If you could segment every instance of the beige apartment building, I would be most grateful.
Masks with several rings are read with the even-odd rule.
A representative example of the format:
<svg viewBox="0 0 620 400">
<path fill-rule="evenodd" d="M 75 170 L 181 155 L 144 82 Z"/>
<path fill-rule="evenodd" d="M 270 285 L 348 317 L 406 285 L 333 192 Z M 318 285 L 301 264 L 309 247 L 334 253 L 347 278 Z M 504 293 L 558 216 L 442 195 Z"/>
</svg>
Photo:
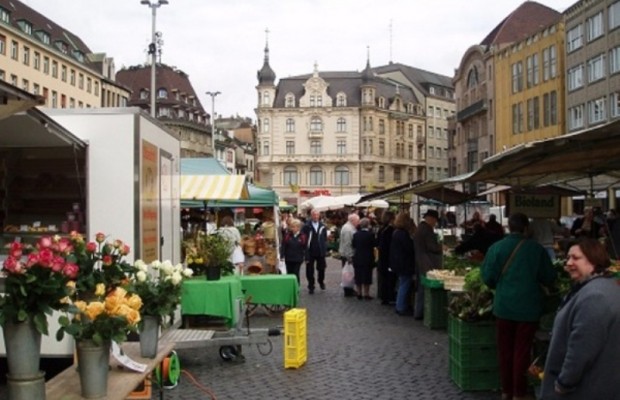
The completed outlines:
<svg viewBox="0 0 620 400">
<path fill-rule="evenodd" d="M 577 2 L 564 11 L 566 36 L 566 125 L 569 132 L 586 129 L 618 119 L 620 115 L 620 0 L 583 0 Z"/>
<path fill-rule="evenodd" d="M 266 46 L 264 65 L 258 73 L 257 136 L 257 182 L 273 188 L 281 197 L 294 204 L 308 196 L 324 193 L 335 195 L 375 191 L 417 179 L 424 179 L 426 154 L 423 146 L 425 134 L 425 122 L 423 105 L 410 88 L 391 80 L 376 76 L 368 62 L 363 72 L 320 72 L 316 63 L 312 74 L 283 78 L 276 84 L 276 76 L 269 63 L 269 50 Z"/>
<path fill-rule="evenodd" d="M 426 179 L 436 181 L 449 176 L 448 149 L 448 119 L 455 114 L 454 88 L 450 77 L 434 73 L 398 63 L 390 63 L 387 65 L 373 69 L 379 76 L 396 81 L 412 89 L 417 97 L 421 101 L 426 112 L 425 127 L 426 136 L 416 138 L 418 146 L 422 146 L 425 150 L 426 158 Z"/>
<path fill-rule="evenodd" d="M 45 99 L 45 106 L 53 108 L 85 108 L 94 107 L 125 106 L 129 95 L 129 90 L 113 82 L 113 74 L 104 74 L 104 67 L 113 66 L 113 61 L 102 54 L 93 54 L 81 39 L 24 4 L 16 0 L 0 0 L 0 79 L 31 93 L 41 96 Z"/>
</svg>

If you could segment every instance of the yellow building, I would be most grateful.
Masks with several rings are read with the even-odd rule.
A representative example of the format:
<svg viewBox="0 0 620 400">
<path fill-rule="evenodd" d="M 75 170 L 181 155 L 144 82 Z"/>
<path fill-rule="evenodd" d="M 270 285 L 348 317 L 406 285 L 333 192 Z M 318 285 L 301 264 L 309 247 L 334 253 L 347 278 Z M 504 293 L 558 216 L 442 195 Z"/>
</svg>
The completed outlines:
<svg viewBox="0 0 620 400">
<path fill-rule="evenodd" d="M 100 54 L 93 54 L 81 39 L 19 1 L 0 0 L 0 79 L 28 92 L 44 97 L 46 107 L 57 108 L 79 108 L 117 106 L 125 106 L 129 97 L 129 90 L 114 82 L 113 64 L 112 60 Z"/>
<path fill-rule="evenodd" d="M 564 45 L 565 39 L 564 24 L 560 15 L 557 21 L 522 40 L 494 49 L 495 89 L 496 109 L 495 130 L 496 134 L 495 153 L 500 152 L 522 143 L 558 136 L 565 133 L 564 102 L 565 70 Z"/>
</svg>

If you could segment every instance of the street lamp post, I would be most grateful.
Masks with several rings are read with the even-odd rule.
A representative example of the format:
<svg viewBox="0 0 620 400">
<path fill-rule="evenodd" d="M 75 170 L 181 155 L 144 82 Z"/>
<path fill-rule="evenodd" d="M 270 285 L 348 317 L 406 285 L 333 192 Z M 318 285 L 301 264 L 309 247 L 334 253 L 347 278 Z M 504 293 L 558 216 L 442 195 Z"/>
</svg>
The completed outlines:
<svg viewBox="0 0 620 400">
<path fill-rule="evenodd" d="M 160 6 L 168 4 L 168 0 L 158 0 L 152 3 L 150 0 L 141 0 L 141 4 L 146 5 L 151 8 L 152 12 L 152 41 L 149 45 L 149 53 L 151 56 L 151 75 L 150 112 L 152 117 L 156 119 L 156 55 L 157 51 L 156 36 L 156 11 Z"/>
<path fill-rule="evenodd" d="M 212 103 L 211 123 L 212 133 L 212 139 L 214 144 L 215 138 L 215 133 L 216 135 L 215 128 L 215 111 L 214 113 L 215 107 L 215 97 L 222 93 L 219 91 L 212 92 L 207 90 L 206 94 L 211 97 Z"/>
</svg>

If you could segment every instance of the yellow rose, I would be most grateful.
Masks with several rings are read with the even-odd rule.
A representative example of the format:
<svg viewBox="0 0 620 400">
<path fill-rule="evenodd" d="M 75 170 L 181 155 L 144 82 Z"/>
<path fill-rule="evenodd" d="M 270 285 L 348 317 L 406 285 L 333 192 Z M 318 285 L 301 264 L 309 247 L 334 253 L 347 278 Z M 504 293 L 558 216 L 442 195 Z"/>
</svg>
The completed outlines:
<svg viewBox="0 0 620 400">
<path fill-rule="evenodd" d="M 111 294 L 114 296 L 120 299 L 124 298 L 127 294 L 127 291 L 121 287 L 117 287 L 113 293 Z"/>
<path fill-rule="evenodd" d="M 103 296 L 105 293 L 105 284 L 101 283 L 99 283 L 96 285 L 95 294 L 97 296 Z"/>
<path fill-rule="evenodd" d="M 105 309 L 108 314 L 113 315 L 117 315 L 119 309 L 123 303 L 125 299 L 110 295 L 105 299 Z"/>
<path fill-rule="evenodd" d="M 68 296 L 64 296 L 66 297 L 61 298 L 59 302 L 62 304 L 69 304 L 70 302 L 70 298 Z"/>
<path fill-rule="evenodd" d="M 137 310 L 133 309 L 129 309 L 128 313 L 125 316 L 127 320 L 130 325 L 136 325 L 141 320 L 141 316 L 139 312 Z"/>
<path fill-rule="evenodd" d="M 76 282 L 72 280 L 71 280 L 67 282 L 66 285 L 67 288 L 71 289 L 71 293 L 72 292 L 74 291 L 76 286 Z"/>
<path fill-rule="evenodd" d="M 122 304 L 117 310 L 117 311 L 116 315 L 125 317 L 133 310 L 126 304 Z"/>
<path fill-rule="evenodd" d="M 84 301 L 79 300 L 74 302 L 74 306 L 76 306 L 80 312 L 84 312 L 86 309 L 87 303 Z"/>
<path fill-rule="evenodd" d="M 127 304 L 134 310 L 139 310 L 142 306 L 142 299 L 136 294 L 132 294 L 127 300 Z"/>
<path fill-rule="evenodd" d="M 86 307 L 86 308 L 85 312 L 89 319 L 91 320 L 95 320 L 98 316 L 104 312 L 104 304 L 101 302 L 90 302 Z"/>
</svg>

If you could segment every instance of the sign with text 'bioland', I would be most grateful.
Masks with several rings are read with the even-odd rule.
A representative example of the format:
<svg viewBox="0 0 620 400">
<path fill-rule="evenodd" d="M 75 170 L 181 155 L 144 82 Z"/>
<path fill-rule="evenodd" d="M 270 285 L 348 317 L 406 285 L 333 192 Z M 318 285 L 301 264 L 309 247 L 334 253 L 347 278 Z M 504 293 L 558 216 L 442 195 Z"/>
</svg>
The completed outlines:
<svg viewBox="0 0 620 400">
<path fill-rule="evenodd" d="M 516 193 L 511 193 L 509 198 L 510 200 L 510 212 L 513 213 L 519 212 L 524 214 L 530 218 L 556 218 L 560 216 L 560 196 L 554 195 L 514 194 Z"/>
</svg>

